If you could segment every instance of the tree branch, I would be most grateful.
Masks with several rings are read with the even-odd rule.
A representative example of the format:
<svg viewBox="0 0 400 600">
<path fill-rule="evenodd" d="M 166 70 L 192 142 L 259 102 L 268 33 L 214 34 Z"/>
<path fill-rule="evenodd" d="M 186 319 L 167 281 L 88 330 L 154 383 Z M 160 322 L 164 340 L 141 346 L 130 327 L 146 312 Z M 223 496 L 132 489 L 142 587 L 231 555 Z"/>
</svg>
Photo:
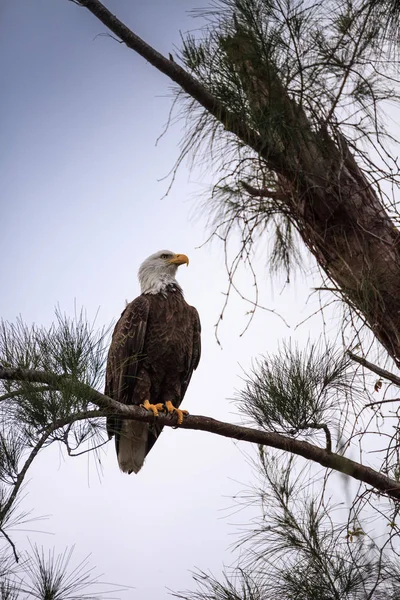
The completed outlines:
<svg viewBox="0 0 400 600">
<path fill-rule="evenodd" d="M 393 398 L 391 399 L 377 400 L 373 402 L 369 403 L 364 406 L 364 408 L 373 407 L 384 404 L 396 402 L 400 402 L 400 398 Z"/>
<path fill-rule="evenodd" d="M 15 544 L 5 531 L 0 526 L 0 532 L 4 537 L 10 545 L 13 551 L 14 557 L 16 562 L 18 563 L 19 561 L 19 557 L 17 553 Z"/>
<path fill-rule="evenodd" d="M 242 186 L 251 196 L 258 197 L 263 197 L 270 198 L 276 200 L 287 201 L 288 195 L 281 192 L 277 192 L 266 188 L 257 188 L 251 185 L 244 181 L 240 181 Z"/>
<path fill-rule="evenodd" d="M 296 440 L 274 432 L 268 432 L 219 421 L 209 417 L 188 415 L 178 428 L 200 430 L 241 441 L 264 445 L 295 454 L 330 469 L 336 470 L 375 488 L 393 499 L 400 500 L 400 483 L 368 467 L 335 453 L 331 453 L 324 449 L 303 441 Z M 87 385 L 66 377 L 40 371 L 0 367 L 0 379 L 11 381 L 25 381 L 43 383 L 47 383 L 60 389 L 68 385 L 75 388 L 76 393 L 80 392 L 86 399 L 100 408 L 103 415 L 117 414 L 122 418 L 132 419 L 143 422 L 153 422 L 154 418 L 150 412 L 141 407 L 124 405 L 110 398 Z M 176 427 L 176 420 L 174 416 L 160 414 L 157 420 L 160 425 L 172 427 Z M 55 428 L 67 424 L 68 420 L 64 419 L 52 425 L 46 432 L 46 440 L 51 434 Z M 87 415 L 100 416 L 98 411 L 88 411 Z M 71 420 L 75 419 L 73 414 Z"/>
<path fill-rule="evenodd" d="M 45 432 L 38 442 L 34 447 L 23 466 L 16 479 L 16 483 L 14 484 L 13 489 L 7 501 L 4 505 L 0 510 L 0 523 L 3 523 L 4 519 L 12 507 L 15 500 L 22 485 L 28 470 L 31 465 L 41 449 L 54 430 L 54 426 L 50 426 L 52 427 L 47 428 Z"/>
<path fill-rule="evenodd" d="M 307 422 L 301 424 L 293 430 L 293 434 L 297 433 L 301 430 L 307 429 L 311 429 L 324 430 L 326 439 L 326 451 L 331 454 L 332 450 L 332 440 L 330 431 L 327 425 L 323 423 L 317 423 L 313 422 L 307 423 Z"/>
<path fill-rule="evenodd" d="M 352 351 L 347 351 L 347 353 L 351 359 L 383 378 L 388 380 L 400 387 L 400 378 L 392 373 L 368 361 L 364 358 L 356 355 L 351 352 Z"/>
<path fill-rule="evenodd" d="M 75 2 L 86 8 L 117 36 L 125 43 L 127 47 L 135 51 L 182 88 L 186 92 L 223 124 L 226 130 L 235 134 L 247 145 L 254 149 L 258 153 L 266 153 L 266 144 L 258 133 L 246 125 L 243 116 L 229 111 L 225 105 L 215 97 L 195 78 L 178 64 L 164 56 L 138 36 L 114 15 L 98 0 L 79 0 Z M 268 151 L 268 157 L 272 162 L 275 158 L 279 163 L 279 157 Z"/>
<path fill-rule="evenodd" d="M 91 418 L 96 418 L 100 416 L 106 416 L 105 413 L 97 410 L 90 411 L 84 411 L 76 413 L 68 417 L 59 420 L 50 425 L 45 430 L 41 432 L 42 436 L 29 455 L 21 470 L 18 474 L 11 494 L 4 506 L 0 510 L 0 524 L 3 523 L 5 517 L 11 509 L 14 502 L 22 485 L 28 470 L 41 449 L 52 434 L 59 428 L 76 421 Z M 63 378 L 49 374 L 45 375 L 50 375 L 49 380 L 55 381 L 55 377 L 63 380 Z M 38 382 L 39 376 L 38 379 L 33 378 L 29 380 L 33 382 Z M 0 377 L 0 379 L 11 379 L 8 377 Z M 36 375 L 41 372 L 33 371 Z M 5 370 L 0 368 L 0 373 Z M 29 381 L 26 377 L 22 380 Z"/>
<path fill-rule="evenodd" d="M 17 390 L 9 393 L 3 394 L 5 395 L 0 396 L 0 402 L 3 401 L 11 399 L 17 397 L 21 394 L 21 390 Z M 40 393 L 46 391 L 51 391 L 53 388 L 50 386 L 45 385 L 47 386 L 41 386 L 34 389 L 35 392 Z"/>
</svg>

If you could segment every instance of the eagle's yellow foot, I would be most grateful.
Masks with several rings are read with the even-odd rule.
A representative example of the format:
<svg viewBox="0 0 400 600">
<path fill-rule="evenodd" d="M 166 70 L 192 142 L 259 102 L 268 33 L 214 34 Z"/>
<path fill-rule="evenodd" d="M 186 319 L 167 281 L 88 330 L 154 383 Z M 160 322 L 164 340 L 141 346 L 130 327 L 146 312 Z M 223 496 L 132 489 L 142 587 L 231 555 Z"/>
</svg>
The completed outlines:
<svg viewBox="0 0 400 600">
<path fill-rule="evenodd" d="M 174 407 L 171 401 L 166 401 L 165 403 L 165 407 L 168 414 L 170 414 L 170 415 L 175 413 L 177 416 L 177 425 L 178 425 L 182 424 L 184 416 L 189 414 L 188 411 L 179 409 L 179 408 Z"/>
<path fill-rule="evenodd" d="M 153 412 L 153 417 L 157 417 L 159 413 L 159 411 L 163 409 L 163 404 L 160 403 L 156 404 L 152 404 L 147 400 L 145 400 L 143 404 L 139 405 L 142 407 Z"/>
</svg>

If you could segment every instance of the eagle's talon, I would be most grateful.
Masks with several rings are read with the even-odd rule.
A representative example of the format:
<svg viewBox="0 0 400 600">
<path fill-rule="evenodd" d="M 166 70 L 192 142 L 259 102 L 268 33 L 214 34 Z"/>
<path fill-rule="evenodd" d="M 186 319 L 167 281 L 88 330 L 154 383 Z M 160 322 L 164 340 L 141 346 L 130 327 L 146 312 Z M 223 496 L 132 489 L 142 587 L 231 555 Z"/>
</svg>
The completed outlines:
<svg viewBox="0 0 400 600">
<path fill-rule="evenodd" d="M 189 414 L 187 410 L 184 410 L 174 407 L 171 401 L 166 401 L 165 403 L 165 407 L 168 414 L 170 414 L 170 415 L 175 413 L 177 416 L 177 425 L 181 425 L 183 421 L 184 416 L 188 415 Z"/>
<path fill-rule="evenodd" d="M 159 403 L 155 404 L 151 404 L 148 400 L 145 400 L 143 404 L 139 405 L 143 408 L 152 412 L 154 417 L 158 417 L 159 411 L 163 409 L 163 404 Z"/>
</svg>

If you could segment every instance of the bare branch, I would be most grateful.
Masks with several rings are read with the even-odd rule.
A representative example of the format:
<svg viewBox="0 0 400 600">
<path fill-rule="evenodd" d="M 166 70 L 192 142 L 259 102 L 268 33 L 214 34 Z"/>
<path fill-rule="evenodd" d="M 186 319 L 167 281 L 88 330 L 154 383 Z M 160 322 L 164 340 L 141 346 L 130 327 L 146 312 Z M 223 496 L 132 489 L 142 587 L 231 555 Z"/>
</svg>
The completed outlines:
<svg viewBox="0 0 400 600">
<path fill-rule="evenodd" d="M 364 358 L 356 355 L 349 351 L 347 353 L 351 359 L 363 366 L 369 370 L 400 387 L 400 378 L 392 373 L 368 361 Z"/>
<path fill-rule="evenodd" d="M 271 447 L 298 455 L 317 463 L 325 467 L 345 474 L 368 485 L 396 500 L 400 500 L 400 483 L 368 467 L 335 453 L 330 453 L 326 450 L 304 441 L 300 441 L 274 432 L 268 432 L 219 421 L 209 417 L 188 415 L 179 427 L 183 429 L 191 429 L 204 431 L 225 437 Z M 0 367 L 0 379 L 11 381 L 25 381 L 45 383 L 57 387 L 64 387 L 67 383 L 75 387 L 77 393 L 81 391 L 89 401 L 98 406 L 104 412 L 94 411 L 87 411 L 91 415 L 96 416 L 116 414 L 123 418 L 132 419 L 143 422 L 153 422 L 154 416 L 142 407 L 124 405 L 110 398 L 87 385 L 66 377 L 40 371 Z M 38 444 L 32 452 L 19 476 L 23 478 L 33 459 L 48 438 L 55 429 L 66 424 L 74 419 L 73 414 L 69 420 L 65 419 L 54 424 L 48 428 Z M 158 423 L 163 426 L 176 427 L 176 418 L 169 415 L 159 414 Z M 9 502 L 15 500 L 16 492 L 14 488 L 13 497 Z M 19 486 L 23 483 L 20 479 Z"/>
<path fill-rule="evenodd" d="M 240 181 L 242 186 L 251 196 L 258 197 L 265 197 L 269 198 L 283 201 L 287 201 L 288 195 L 283 193 L 278 192 L 264 188 L 260 189 L 253 186 L 244 181 Z"/>
<path fill-rule="evenodd" d="M 373 402 L 366 404 L 364 408 L 373 407 L 377 405 L 379 405 L 396 402 L 400 402 L 400 398 L 393 398 L 391 399 L 377 400 L 374 402 Z"/>
<path fill-rule="evenodd" d="M 46 431 L 32 450 L 17 477 L 16 482 L 10 495 L 7 501 L 1 509 L 0 512 L 0 523 L 2 523 L 5 517 L 8 513 L 17 497 L 19 491 L 23 483 L 28 470 L 31 465 L 38 454 L 40 450 L 44 445 L 54 430 L 54 426 L 50 426 Z"/>
<path fill-rule="evenodd" d="M 327 425 L 323 423 L 317 423 L 311 422 L 309 423 L 300 424 L 293 432 L 293 434 L 298 432 L 304 429 L 311 429 L 324 430 L 326 439 L 326 451 L 331 454 L 332 450 L 332 440 L 330 431 Z"/>
<path fill-rule="evenodd" d="M 54 432 L 59 428 L 76 421 L 91 418 L 95 418 L 105 416 L 105 413 L 97 410 L 80 412 L 63 419 L 61 419 L 52 424 L 42 432 L 42 436 L 32 450 L 17 477 L 11 493 L 7 501 L 1 509 L 0 512 L 0 523 L 2 523 L 5 517 L 12 507 L 15 501 L 26 476 L 28 470 L 37 456 L 39 452 Z M 54 382 L 56 376 L 53 375 L 50 379 Z M 0 373 L 5 370 L 0 368 Z M 58 377 L 58 379 L 65 379 L 62 377 Z M 29 379 L 24 378 L 24 382 Z M 29 381 L 35 381 L 33 378 Z M 39 372 L 33 372 L 37 374 Z"/>
</svg>

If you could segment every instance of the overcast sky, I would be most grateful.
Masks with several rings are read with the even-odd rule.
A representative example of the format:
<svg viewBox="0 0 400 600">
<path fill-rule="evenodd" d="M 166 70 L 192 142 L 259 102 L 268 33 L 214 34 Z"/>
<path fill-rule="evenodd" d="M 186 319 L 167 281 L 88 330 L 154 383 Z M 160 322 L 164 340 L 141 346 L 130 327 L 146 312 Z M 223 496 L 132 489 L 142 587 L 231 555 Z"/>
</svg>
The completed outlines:
<svg viewBox="0 0 400 600">
<path fill-rule="evenodd" d="M 83 308 L 101 326 L 117 320 L 126 302 L 140 293 L 136 275 L 139 264 L 151 253 L 166 248 L 189 255 L 191 267 L 179 269 L 178 276 L 188 301 L 199 309 L 203 328 L 203 357 L 185 399 L 184 407 L 190 412 L 238 422 L 232 400 L 243 372 L 260 353 L 276 351 L 279 341 L 290 336 L 302 342 L 319 334 L 318 323 L 293 330 L 296 324 L 319 307 L 315 298 L 307 302 L 311 282 L 298 277 L 295 285 L 281 294 L 282 282 L 270 282 L 263 251 L 257 256 L 264 304 L 279 310 L 291 326 L 289 330 L 277 316 L 259 310 L 249 331 L 240 338 L 249 306 L 233 297 L 220 330 L 222 351 L 215 341 L 214 326 L 222 306 L 227 283 L 222 248 L 216 243 L 197 249 L 207 237 L 206 216 L 191 216 L 210 191 L 208 177 L 183 165 L 169 195 L 163 199 L 169 181 L 160 181 L 173 167 L 182 133 L 181 125 L 174 125 L 156 146 L 171 107 L 170 81 L 134 53 L 108 37 L 96 36 L 106 30 L 88 11 L 65 0 L 2 0 L 0 7 L 0 125 L 2 142 L 0 146 L 2 287 L 0 297 L 0 316 L 13 322 L 20 313 L 26 322 L 47 325 L 52 321 L 55 304 L 72 317 L 75 306 Z M 168 597 L 167 587 L 175 590 L 191 587 L 190 571 L 196 567 L 216 573 L 236 559 L 229 547 L 235 540 L 236 524 L 246 522 L 246 514 L 231 515 L 232 497 L 253 479 L 242 445 L 201 432 L 166 430 L 156 444 L 139 475 L 125 476 L 119 472 L 112 442 L 103 456 L 103 474 L 99 478 L 92 461 L 85 457 L 69 459 L 55 447 L 43 452 L 32 469 L 23 505 L 36 516 L 47 515 L 47 521 L 33 524 L 31 532 L 14 533 L 21 547 L 27 547 L 27 539 L 60 550 L 75 543 L 77 560 L 91 553 L 91 561 L 106 580 L 135 587 L 120 597 L 150 600 Z M 166 55 L 179 43 L 180 32 L 197 26 L 187 11 L 200 5 L 197 0 L 109 0 L 106 5 L 142 37 Z"/>
</svg>

